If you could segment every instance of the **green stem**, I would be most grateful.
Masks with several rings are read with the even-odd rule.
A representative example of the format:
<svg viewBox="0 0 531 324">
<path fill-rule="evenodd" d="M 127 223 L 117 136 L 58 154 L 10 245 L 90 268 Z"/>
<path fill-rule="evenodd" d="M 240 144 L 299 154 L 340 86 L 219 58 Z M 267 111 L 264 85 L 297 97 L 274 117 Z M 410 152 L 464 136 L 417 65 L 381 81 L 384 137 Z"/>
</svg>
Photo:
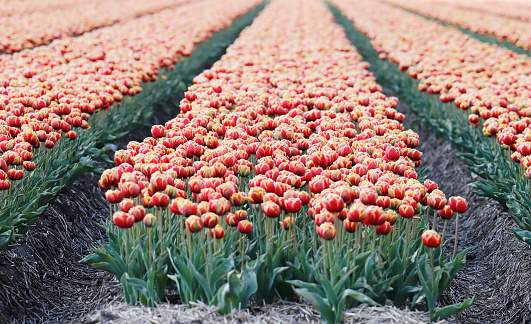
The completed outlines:
<svg viewBox="0 0 531 324">
<path fill-rule="evenodd" d="M 433 225 L 432 230 L 435 231 L 436 231 L 436 226 L 437 214 L 437 210 L 434 210 Z"/>
<path fill-rule="evenodd" d="M 453 260 L 455 257 L 456 251 L 457 251 L 458 233 L 458 231 L 459 215 L 460 214 L 456 213 L 456 222 L 455 233 L 454 248 L 452 258 Z"/>
</svg>

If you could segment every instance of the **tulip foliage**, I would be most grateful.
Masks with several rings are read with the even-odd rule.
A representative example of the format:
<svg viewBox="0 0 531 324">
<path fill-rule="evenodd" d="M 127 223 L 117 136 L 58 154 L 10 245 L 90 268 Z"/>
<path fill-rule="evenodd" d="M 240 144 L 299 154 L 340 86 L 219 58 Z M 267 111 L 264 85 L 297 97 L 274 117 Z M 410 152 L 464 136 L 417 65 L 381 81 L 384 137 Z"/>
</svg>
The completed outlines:
<svg viewBox="0 0 531 324">
<path fill-rule="evenodd" d="M 80 61 L 86 62 L 85 69 L 92 65 L 93 70 L 89 73 L 72 60 L 71 65 L 62 64 L 71 71 L 67 78 L 58 67 L 55 78 L 51 77 L 50 67 L 38 58 L 59 49 L 43 47 L 9 57 L 5 55 L 0 59 L 10 60 L 13 70 L 20 71 L 30 65 L 26 60 L 30 56 L 34 60 L 46 81 L 42 82 L 29 78 L 17 80 L 16 73 L 6 79 L 12 82 L 1 88 L 0 133 L 0 190 L 3 198 L 0 210 L 0 250 L 26 231 L 66 183 L 73 180 L 85 171 L 98 171 L 93 159 L 105 155 L 112 147 L 105 144 L 125 135 L 151 118 L 154 109 L 174 98 L 180 91 L 184 91 L 195 75 L 203 70 L 205 64 L 216 60 L 237 35 L 252 19 L 261 8 L 251 9 L 259 3 L 236 0 L 224 9 L 224 17 L 219 16 L 220 9 L 214 7 L 207 1 L 200 4 L 193 4 L 148 17 L 142 17 L 138 25 L 145 24 L 160 30 L 158 47 L 147 41 L 142 45 L 130 23 L 117 25 L 111 28 L 123 38 L 123 43 L 131 44 L 131 52 L 107 45 L 102 40 L 100 50 L 108 55 L 97 63 L 79 57 Z M 64 55 L 77 48 L 81 55 L 82 44 L 95 35 L 87 34 L 63 43 L 71 48 Z M 198 16 L 187 15 L 191 21 L 184 20 L 180 26 L 163 17 L 169 14 L 183 14 L 192 9 Z M 164 37 L 171 39 L 178 36 L 180 41 L 174 52 L 165 52 Z M 162 59 L 164 55 L 178 58 L 179 64 L 173 65 L 174 61 Z M 230 23 L 247 12 L 248 14 L 240 18 L 231 27 Z M 123 87 L 113 88 L 119 84 L 113 82 L 124 82 Z M 164 77 L 157 80 L 158 73 L 164 73 Z M 27 85 L 15 87 L 17 81 Z M 97 66 L 108 66 L 106 72 Z M 164 34 L 164 29 L 171 30 L 171 34 Z M 190 31 L 190 26 L 196 26 L 196 31 Z M 115 65 L 119 57 L 123 62 Z M 109 36 L 113 34 L 111 30 L 106 30 Z M 185 35 L 182 30 L 188 30 L 189 34 Z M 194 53 L 194 44 L 198 44 Z"/>
<path fill-rule="evenodd" d="M 364 303 L 375 305 L 391 301 L 399 307 L 407 303 L 413 308 L 429 309 L 432 319 L 442 318 L 470 306 L 473 299 L 435 311 L 435 302 L 464 264 L 466 250 L 454 255 L 444 253 L 443 244 L 454 245 L 457 241 L 446 240 L 446 226 L 442 235 L 435 233 L 437 219 L 449 220 L 457 213 L 466 212 L 466 201 L 458 196 L 448 199 L 433 181 L 420 181 L 416 168 L 421 164 L 418 135 L 403 128 L 404 115 L 396 111 L 397 98 L 386 97 L 340 26 L 333 23 L 333 16 L 320 1 L 277 1 L 270 3 L 249 28 L 245 29 L 221 60 L 195 78 L 180 104 L 180 114 L 164 124 L 152 126 L 151 135 L 141 142 L 131 141 L 125 150 L 115 152 L 116 167 L 107 170 L 101 175 L 100 184 L 110 205 L 110 217 L 107 227 L 110 241 L 83 260 L 113 273 L 122 282 L 127 302 L 150 304 L 162 299 L 164 284 L 176 285 L 182 302 L 202 301 L 217 306 L 224 312 L 245 307 L 251 295 L 259 303 L 271 303 L 276 296 L 291 299 L 294 293 L 306 299 L 319 309 L 323 320 L 330 323 L 340 322 L 345 308 Z"/>
<path fill-rule="evenodd" d="M 513 218 L 521 229 L 512 229 L 519 239 L 531 244 L 531 203 L 529 197 L 530 187 L 529 138 L 531 120 L 528 116 L 529 109 L 529 69 L 531 61 L 528 57 L 520 56 L 508 50 L 474 40 L 453 28 L 449 28 L 385 4 L 373 2 L 356 4 L 356 9 L 351 7 L 352 1 L 338 0 L 332 2 L 355 24 L 359 31 L 353 29 L 352 24 L 343 17 L 345 25 L 350 24 L 351 35 L 380 76 L 380 80 L 405 96 L 410 105 L 422 120 L 429 124 L 436 133 L 444 136 L 458 149 L 462 152 L 459 156 L 473 172 L 482 178 L 473 184 L 479 194 L 494 198 L 511 210 Z M 359 19 L 359 12 L 363 12 L 370 19 Z M 376 11 L 385 12 L 386 16 L 369 14 Z M 359 32 L 370 34 L 370 39 Z M 406 23 L 382 23 L 405 21 Z M 398 35 L 402 41 L 397 45 Z"/>
</svg>

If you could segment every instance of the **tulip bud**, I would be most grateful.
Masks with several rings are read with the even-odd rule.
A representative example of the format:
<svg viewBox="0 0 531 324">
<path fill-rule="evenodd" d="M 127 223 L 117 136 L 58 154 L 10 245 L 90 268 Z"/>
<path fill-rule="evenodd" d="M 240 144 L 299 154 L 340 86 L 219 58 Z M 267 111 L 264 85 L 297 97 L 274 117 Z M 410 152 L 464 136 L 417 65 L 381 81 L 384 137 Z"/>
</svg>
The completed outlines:
<svg viewBox="0 0 531 324">
<path fill-rule="evenodd" d="M 131 228 L 134 224 L 135 220 L 134 216 L 131 215 L 124 212 L 115 212 L 113 216 L 113 221 L 116 226 L 120 228 Z"/>
<path fill-rule="evenodd" d="M 441 236 L 436 232 L 432 230 L 427 230 L 422 234 L 421 238 L 424 245 L 429 248 L 436 248 L 440 246 L 441 242 Z"/>
<path fill-rule="evenodd" d="M 344 202 L 342 198 L 338 195 L 334 194 L 335 195 L 330 195 L 326 197 L 325 204 L 327 210 L 332 213 L 336 213 L 341 211 L 344 207 Z"/>
<path fill-rule="evenodd" d="M 399 212 L 402 217 L 405 218 L 411 218 L 414 216 L 415 212 L 415 208 L 412 206 L 408 204 L 402 203 L 399 208 Z"/>
<path fill-rule="evenodd" d="M 269 202 L 264 202 L 261 206 L 262 210 L 267 217 L 271 218 L 275 218 L 279 216 L 281 212 L 280 206 L 274 202 L 268 201 Z"/>
<path fill-rule="evenodd" d="M 247 219 L 248 215 L 247 211 L 243 210 L 236 210 L 234 214 L 239 222 L 240 221 Z"/>
<path fill-rule="evenodd" d="M 146 215 L 146 212 L 143 206 L 135 206 L 130 209 L 129 210 L 129 214 L 133 215 L 135 219 L 135 222 L 138 222 L 143 221 Z"/>
<path fill-rule="evenodd" d="M 225 222 L 226 220 L 227 225 L 231 227 L 236 227 L 238 225 L 239 221 L 238 217 L 234 214 L 233 213 L 229 213 L 226 217 Z"/>
<path fill-rule="evenodd" d="M 353 233 L 361 226 L 359 222 L 354 222 L 347 219 L 344 222 L 344 226 L 346 231 L 350 233 Z"/>
<path fill-rule="evenodd" d="M 211 212 L 208 212 L 201 216 L 202 221 L 204 226 L 208 228 L 214 228 L 219 222 L 219 216 Z"/>
<path fill-rule="evenodd" d="M 289 217 L 284 218 L 283 222 L 279 222 L 279 223 L 284 229 L 285 230 L 289 230 L 295 228 L 296 225 L 295 218 L 291 217 L 287 216 Z"/>
<path fill-rule="evenodd" d="M 336 234 L 336 230 L 333 224 L 329 223 L 324 223 L 320 225 L 318 229 L 318 233 L 323 239 L 328 240 L 332 240 L 335 238 Z"/>
<path fill-rule="evenodd" d="M 185 223 L 187 228 L 191 233 L 195 233 L 201 231 L 203 228 L 203 223 L 200 217 L 196 216 L 197 215 L 192 215 L 187 218 Z"/>
<path fill-rule="evenodd" d="M 441 219 L 446 220 L 450 220 L 453 216 L 454 212 L 449 205 L 446 205 L 446 206 L 438 211 L 439 215 L 440 215 Z M 451 197 L 450 200 L 452 199 Z"/>
<path fill-rule="evenodd" d="M 376 233 L 379 235 L 388 235 L 392 230 L 392 228 L 390 223 L 386 221 L 382 225 L 376 226 Z"/>
<path fill-rule="evenodd" d="M 238 231 L 243 234 L 248 234 L 252 232 L 253 228 L 253 224 L 246 220 L 242 220 L 244 221 L 239 222 L 237 226 L 238 227 Z"/>
<path fill-rule="evenodd" d="M 366 208 L 366 218 L 364 221 L 365 224 L 370 225 L 376 226 L 381 225 L 386 221 L 387 215 L 383 213 L 383 212 L 382 208 L 375 206 L 370 206 Z"/>
<path fill-rule="evenodd" d="M 128 213 L 131 208 L 135 207 L 135 203 L 133 200 L 129 199 L 124 199 L 126 200 L 122 200 L 119 205 L 121 210 L 126 213 Z"/>
<path fill-rule="evenodd" d="M 455 212 L 460 213 L 460 214 L 466 212 L 468 208 L 468 204 L 466 200 L 462 197 L 458 196 L 453 196 L 455 197 L 450 197 L 449 201 L 449 205 L 451 209 Z"/>
<path fill-rule="evenodd" d="M 156 192 L 152 197 L 152 199 L 154 206 L 158 207 L 165 208 L 169 205 L 170 200 L 169 196 L 161 192 Z"/>
<path fill-rule="evenodd" d="M 286 211 L 289 213 L 297 213 L 301 210 L 302 206 L 302 201 L 298 198 L 288 198 L 290 199 L 285 199 L 284 203 Z"/>
<path fill-rule="evenodd" d="M 224 237 L 225 232 L 223 228 L 218 223 L 214 228 L 210 229 L 210 234 L 212 238 L 221 239 Z"/>
</svg>

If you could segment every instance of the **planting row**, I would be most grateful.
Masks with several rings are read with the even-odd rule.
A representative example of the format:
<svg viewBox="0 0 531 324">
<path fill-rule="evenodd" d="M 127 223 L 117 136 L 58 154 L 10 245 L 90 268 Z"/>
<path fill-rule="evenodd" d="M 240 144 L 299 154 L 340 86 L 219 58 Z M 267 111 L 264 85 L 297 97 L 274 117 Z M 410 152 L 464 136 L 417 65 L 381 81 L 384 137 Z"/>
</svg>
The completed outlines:
<svg viewBox="0 0 531 324">
<path fill-rule="evenodd" d="M 8 17 L 0 17 L 0 53 L 12 53 L 48 44 L 54 40 L 66 37 L 81 35 L 92 30 L 153 13 L 169 8 L 175 7 L 191 1 L 189 0 L 170 0 L 154 1 L 126 0 L 118 0 L 116 1 L 91 1 L 68 6 L 58 7 L 52 10 L 40 10 Z"/>
<path fill-rule="evenodd" d="M 418 0 L 411 1 L 401 0 L 385 0 L 387 2 L 431 18 L 437 19 L 452 24 L 479 34 L 486 35 L 499 39 L 500 41 L 504 40 L 526 50 L 531 50 L 531 22 L 502 16 L 498 13 L 493 13 L 478 11 L 471 9 L 466 9 L 451 5 L 445 4 L 440 4 Z"/>
<path fill-rule="evenodd" d="M 170 88 L 183 88 L 182 82 L 186 79 L 186 71 L 194 73 L 211 58 L 210 52 L 216 53 L 220 50 L 214 45 L 192 62 L 188 59 L 180 71 L 170 71 L 175 68 L 174 64 L 192 53 L 194 46 L 210 38 L 212 34 L 230 26 L 231 22 L 257 5 L 259 1 L 232 0 L 221 7 L 214 1 L 205 1 L 170 9 L 75 38 L 62 39 L 51 45 L 37 48 L 31 51 L 1 56 L 0 61 L 4 68 L 0 73 L 4 83 L 0 90 L 0 149 L 2 153 L 0 160 L 0 187 L 3 199 L 0 211 L 0 249 L 13 240 L 16 235 L 24 232 L 43 209 L 45 204 L 58 192 L 64 183 L 90 165 L 90 156 L 96 153 L 96 148 L 110 139 L 121 136 L 133 126 L 149 118 L 153 106 L 176 92 Z M 162 68 L 168 68 L 165 79 L 152 86 L 139 86 L 144 82 L 157 80 L 157 75 Z M 146 88 L 148 93 L 123 102 L 123 97 L 139 93 Z M 171 18 L 176 16 L 181 17 L 178 21 Z"/>
<path fill-rule="evenodd" d="M 104 0 L 84 0 L 80 1 L 72 0 L 25 0 L 16 1 L 4 0 L 0 0 L 0 17 L 5 17 L 15 15 L 21 15 L 29 13 L 36 11 L 48 11 L 53 10 L 58 8 L 62 8 L 82 3 L 95 2 L 102 1 Z"/>
<path fill-rule="evenodd" d="M 420 108 L 418 113 L 440 133 L 446 135 L 454 145 L 465 153 L 462 157 L 472 170 L 486 180 L 477 182 L 476 186 L 482 194 L 488 195 L 507 205 L 515 214 L 515 220 L 524 231 L 517 231 L 517 235 L 528 242 L 531 228 L 529 189 L 531 142 L 529 85 L 531 81 L 529 74 L 531 60 L 526 56 L 520 56 L 509 50 L 475 40 L 453 28 L 444 26 L 382 3 L 373 2 L 356 4 L 348 0 L 334 0 L 334 4 L 353 22 L 359 30 L 371 38 L 372 45 L 381 59 L 396 63 L 403 74 L 395 78 L 394 83 L 401 92 L 410 94 L 410 101 Z M 381 72 L 383 76 L 396 74 L 395 67 Z M 405 74 L 416 82 L 402 81 Z M 361 12 L 368 19 L 361 19 L 357 14 Z"/>
<path fill-rule="evenodd" d="M 456 254 L 457 230 L 449 240 L 445 224 L 467 210 L 467 202 L 461 197 L 446 197 L 430 179 L 420 182 L 415 167 L 420 165 L 422 153 L 415 149 L 419 145 L 418 135 L 402 126 L 404 116 L 395 110 L 398 99 L 386 97 L 346 36 L 344 30 L 333 22 L 333 16 L 320 0 L 271 1 L 250 27 L 246 29 L 218 62 L 195 78 L 180 104 L 180 114 L 164 124 L 152 126 L 152 135 L 141 142 L 131 142 L 115 154 L 116 167 L 106 170 L 99 181 L 110 204 L 109 241 L 83 260 L 115 275 L 123 285 L 126 300 L 134 305 L 137 301 L 151 305 L 164 297 L 164 290 L 169 282 L 177 287 L 181 301 L 187 303 L 197 301 L 219 306 L 223 312 L 245 307 L 252 294 L 257 303 L 270 303 L 277 295 L 289 300 L 294 292 L 314 304 L 326 322 L 340 323 L 344 309 L 361 304 L 384 304 L 390 299 L 397 307 L 409 302 L 411 307 L 429 310 L 432 319 L 442 318 L 470 306 L 474 299 L 435 311 L 436 301 L 458 270 L 462 268 L 466 251 Z M 453 254 L 444 255 L 441 244 L 453 244 Z M 434 231 L 438 220 L 445 223 L 441 235 Z"/>
<path fill-rule="evenodd" d="M 481 11 L 499 16 L 503 16 L 509 18 L 531 21 L 531 7 L 528 2 L 522 1 L 471 1 L 463 3 L 462 1 L 454 0 L 441 0 L 435 2 L 442 4 L 453 6 L 470 10 L 474 10 Z"/>
</svg>

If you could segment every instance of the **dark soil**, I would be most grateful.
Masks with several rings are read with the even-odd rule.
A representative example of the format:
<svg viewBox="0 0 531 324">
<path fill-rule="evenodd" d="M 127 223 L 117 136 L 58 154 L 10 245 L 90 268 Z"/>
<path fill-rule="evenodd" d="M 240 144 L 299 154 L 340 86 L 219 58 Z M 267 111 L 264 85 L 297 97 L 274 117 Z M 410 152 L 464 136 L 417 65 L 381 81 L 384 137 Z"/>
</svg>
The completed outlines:
<svg viewBox="0 0 531 324">
<path fill-rule="evenodd" d="M 476 247 L 467 254 L 467 262 L 464 268 L 457 274 L 449 288 L 445 292 L 439 302 L 443 306 L 460 302 L 475 295 L 477 300 L 470 308 L 460 313 L 451 320 L 457 323 L 531 323 L 531 297 L 529 290 L 531 283 L 531 249 L 528 245 L 518 240 L 510 230 L 518 225 L 512 220 L 509 212 L 505 210 L 493 199 L 475 195 L 469 184 L 475 182 L 475 177 L 455 155 L 456 153 L 444 138 L 436 139 L 428 127 L 418 124 L 410 125 L 413 116 L 405 103 L 400 102 L 398 109 L 406 115 L 405 126 L 420 134 L 420 145 L 418 149 L 424 153 L 422 159 L 423 165 L 428 167 L 429 178 L 439 184 L 439 188 L 448 196 L 461 196 L 467 199 L 470 209 L 459 218 L 459 238 L 458 251 L 473 246 Z M 447 231 L 453 239 L 455 228 L 455 220 L 451 220 Z M 451 240 L 447 247 L 449 252 L 454 247 Z M 442 221 L 438 231 L 442 233 Z"/>
</svg>

